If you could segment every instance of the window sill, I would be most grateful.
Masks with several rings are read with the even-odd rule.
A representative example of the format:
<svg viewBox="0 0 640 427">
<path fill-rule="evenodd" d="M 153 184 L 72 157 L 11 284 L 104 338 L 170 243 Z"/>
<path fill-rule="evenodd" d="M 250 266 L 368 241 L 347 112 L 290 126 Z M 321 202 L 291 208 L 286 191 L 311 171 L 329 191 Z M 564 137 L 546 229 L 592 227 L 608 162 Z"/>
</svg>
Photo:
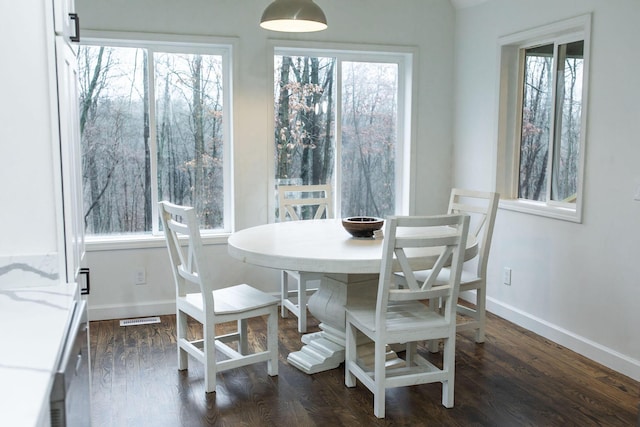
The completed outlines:
<svg viewBox="0 0 640 427">
<path fill-rule="evenodd" d="M 507 200 L 500 200 L 499 204 L 499 208 L 502 209 L 524 213 L 577 223 L 581 223 L 581 215 L 577 209 L 573 209 L 556 206 L 550 206 L 546 204 L 538 202 L 515 199 L 511 199 Z"/>
<path fill-rule="evenodd" d="M 166 247 L 165 236 L 139 235 L 134 236 L 91 236 L 86 238 L 85 246 L 87 252 L 142 249 Z M 203 245 L 217 245 L 226 244 L 230 233 L 222 234 L 202 234 L 202 239 Z"/>
</svg>

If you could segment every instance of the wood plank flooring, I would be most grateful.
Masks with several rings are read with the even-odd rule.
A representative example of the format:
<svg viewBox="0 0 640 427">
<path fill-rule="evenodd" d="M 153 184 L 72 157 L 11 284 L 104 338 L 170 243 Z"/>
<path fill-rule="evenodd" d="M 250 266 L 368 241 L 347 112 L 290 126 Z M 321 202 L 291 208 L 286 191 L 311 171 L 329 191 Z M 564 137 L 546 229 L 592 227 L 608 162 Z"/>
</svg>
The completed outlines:
<svg viewBox="0 0 640 427">
<path fill-rule="evenodd" d="M 386 419 L 379 420 L 373 416 L 373 395 L 360 383 L 353 389 L 344 387 L 344 366 L 329 372 L 307 375 L 288 365 L 285 357 L 302 346 L 294 317 L 279 320 L 279 376 L 269 377 L 266 371 L 266 362 L 218 374 L 217 393 L 204 394 L 202 365 L 190 358 L 189 371 L 177 371 L 175 332 L 175 316 L 161 316 L 161 323 L 121 327 L 118 320 L 90 322 L 92 376 L 92 420 L 94 426 L 134 427 L 267 426 L 488 426 L 637 426 L 640 401 L 640 384 L 558 345 L 495 316 L 489 315 L 485 344 L 474 344 L 472 331 L 458 334 L 456 356 L 455 407 L 448 410 L 441 405 L 441 385 L 437 383 L 387 390 Z M 253 345 L 263 347 L 267 327 L 262 318 L 249 323 Z M 317 320 L 309 316 L 309 332 L 317 330 Z M 190 325 L 193 336 L 202 335 L 195 325 Z M 425 349 L 420 348 L 423 355 L 433 358 Z"/>
</svg>

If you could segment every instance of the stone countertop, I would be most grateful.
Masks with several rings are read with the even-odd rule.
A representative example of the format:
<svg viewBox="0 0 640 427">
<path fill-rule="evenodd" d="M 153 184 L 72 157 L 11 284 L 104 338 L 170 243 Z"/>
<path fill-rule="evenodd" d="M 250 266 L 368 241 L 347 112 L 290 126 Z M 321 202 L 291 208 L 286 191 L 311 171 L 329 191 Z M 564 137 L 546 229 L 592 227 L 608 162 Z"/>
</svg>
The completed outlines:
<svg viewBox="0 0 640 427">
<path fill-rule="evenodd" d="M 53 374 L 58 364 L 78 293 L 77 286 L 70 284 L 60 284 L 51 286 L 18 288 L 0 290 L 0 379 L 0 412 L 3 425 L 20 426 L 49 425 L 49 396 L 53 382 Z"/>
</svg>

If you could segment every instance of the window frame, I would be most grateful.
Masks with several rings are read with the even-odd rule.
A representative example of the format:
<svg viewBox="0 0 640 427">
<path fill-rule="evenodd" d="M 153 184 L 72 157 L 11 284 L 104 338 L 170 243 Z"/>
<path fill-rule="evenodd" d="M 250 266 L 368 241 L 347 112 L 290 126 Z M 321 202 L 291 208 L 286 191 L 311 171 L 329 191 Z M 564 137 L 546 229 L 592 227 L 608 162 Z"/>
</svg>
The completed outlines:
<svg viewBox="0 0 640 427">
<path fill-rule="evenodd" d="M 367 45 L 317 42 L 299 42 L 286 40 L 268 39 L 270 53 L 268 63 L 270 77 L 268 80 L 271 103 L 269 107 L 269 163 L 268 168 L 269 178 L 268 182 L 269 194 L 276 188 L 275 169 L 273 158 L 273 142 L 275 113 L 273 109 L 274 101 L 274 55 L 335 57 L 337 61 L 336 66 L 336 86 L 342 88 L 342 62 L 372 62 L 398 64 L 398 105 L 395 183 L 396 214 L 408 214 L 412 208 L 411 198 L 413 181 L 412 176 L 415 169 L 415 158 L 412 154 L 414 143 L 413 117 L 416 111 L 415 98 L 412 93 L 412 87 L 416 87 L 416 79 L 417 49 L 410 46 Z M 336 94 L 335 147 L 336 166 L 331 181 L 333 192 L 335 214 L 341 212 L 341 198 L 338 190 L 342 172 L 340 166 L 342 133 L 341 128 L 342 90 Z M 268 221 L 273 223 L 277 220 L 275 215 L 277 202 L 276 197 L 268 197 Z"/>
<path fill-rule="evenodd" d="M 588 14 L 498 38 L 499 57 L 498 64 L 498 113 L 496 187 L 501 196 L 499 208 L 579 223 L 582 219 L 585 156 L 588 109 L 588 99 L 590 52 L 591 14 Z M 554 59 L 557 45 L 584 40 L 584 57 L 582 89 L 580 152 L 578 163 L 576 204 L 553 201 L 549 193 L 545 202 L 518 198 L 520 149 L 522 121 L 522 88 L 524 76 L 524 50 L 539 45 L 554 44 Z M 552 148 L 553 141 L 549 143 L 550 156 L 554 155 Z M 556 88 L 554 87 L 553 103 L 556 103 Z M 550 183 L 552 171 L 549 169 L 547 178 Z M 549 159 L 549 164 L 553 164 L 553 159 Z M 557 84 L 555 77 L 552 83 Z"/>
<path fill-rule="evenodd" d="M 150 54 L 157 52 L 173 53 L 221 55 L 224 72 L 223 116 L 229 118 L 223 121 L 223 151 L 224 225 L 223 229 L 209 230 L 202 229 L 201 233 L 204 243 L 225 243 L 235 226 L 235 212 L 233 190 L 233 92 L 235 77 L 237 39 L 224 37 L 184 36 L 164 34 L 102 31 L 83 31 L 82 45 L 139 48 L 148 49 Z M 86 234 L 87 249 L 94 250 L 126 249 L 165 246 L 164 233 L 160 229 L 157 171 L 158 166 L 157 151 L 156 126 L 150 126 L 151 178 L 152 231 L 140 233 L 101 235 Z M 155 125 L 155 91 L 150 91 L 149 117 Z M 149 67 L 149 86 L 155 87 L 154 67 Z"/>
</svg>

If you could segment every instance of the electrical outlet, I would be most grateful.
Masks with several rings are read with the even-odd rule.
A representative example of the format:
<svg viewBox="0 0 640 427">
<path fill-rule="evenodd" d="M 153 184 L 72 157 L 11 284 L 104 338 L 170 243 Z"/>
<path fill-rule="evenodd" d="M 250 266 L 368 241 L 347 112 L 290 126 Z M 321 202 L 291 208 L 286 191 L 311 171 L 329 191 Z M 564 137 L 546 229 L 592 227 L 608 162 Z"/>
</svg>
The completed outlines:
<svg viewBox="0 0 640 427">
<path fill-rule="evenodd" d="M 512 271 L 511 268 L 505 267 L 503 271 L 503 283 L 506 285 L 511 285 L 511 275 Z"/>
<path fill-rule="evenodd" d="M 134 282 L 137 285 L 141 285 L 146 284 L 146 273 L 144 268 L 140 268 L 135 271 L 135 275 Z"/>
</svg>

